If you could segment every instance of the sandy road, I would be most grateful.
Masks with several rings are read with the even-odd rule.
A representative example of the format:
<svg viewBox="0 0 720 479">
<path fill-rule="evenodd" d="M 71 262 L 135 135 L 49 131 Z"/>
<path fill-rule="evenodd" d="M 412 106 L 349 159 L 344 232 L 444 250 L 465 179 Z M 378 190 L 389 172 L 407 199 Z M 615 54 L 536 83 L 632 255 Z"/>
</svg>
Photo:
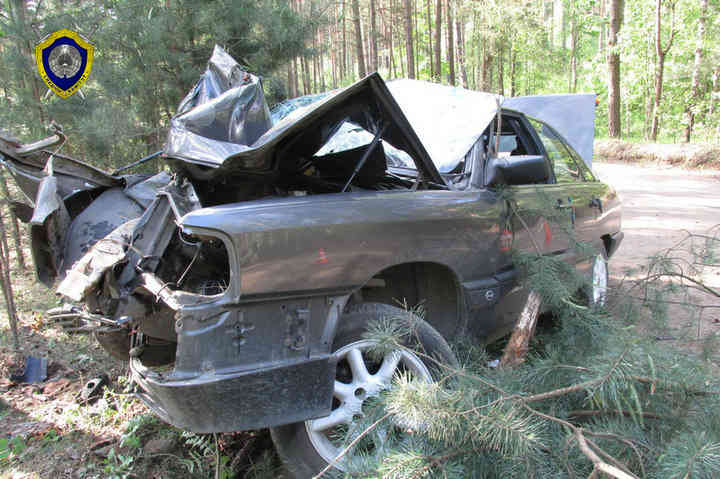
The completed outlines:
<svg viewBox="0 0 720 479">
<path fill-rule="evenodd" d="M 686 232 L 701 233 L 720 223 L 720 171 L 689 171 L 665 167 L 604 163 L 594 164 L 594 169 L 599 176 L 618 191 L 623 203 L 622 227 L 625 235 L 622 245 L 610 262 L 610 274 L 615 277 L 621 276 L 626 268 L 645 264 L 649 256 L 663 249 L 671 247 L 685 236 Z"/>
</svg>

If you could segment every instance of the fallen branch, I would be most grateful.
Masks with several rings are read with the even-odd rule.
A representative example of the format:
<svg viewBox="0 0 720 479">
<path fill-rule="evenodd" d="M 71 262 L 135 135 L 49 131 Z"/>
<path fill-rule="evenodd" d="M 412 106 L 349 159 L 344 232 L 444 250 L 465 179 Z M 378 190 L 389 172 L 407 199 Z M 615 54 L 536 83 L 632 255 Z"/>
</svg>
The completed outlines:
<svg viewBox="0 0 720 479">
<path fill-rule="evenodd" d="M 540 310 L 541 302 L 541 297 L 536 291 L 530 291 L 523 309 L 500 361 L 500 367 L 513 367 L 522 363 L 527 355 L 530 340 L 534 334 Z"/>
</svg>

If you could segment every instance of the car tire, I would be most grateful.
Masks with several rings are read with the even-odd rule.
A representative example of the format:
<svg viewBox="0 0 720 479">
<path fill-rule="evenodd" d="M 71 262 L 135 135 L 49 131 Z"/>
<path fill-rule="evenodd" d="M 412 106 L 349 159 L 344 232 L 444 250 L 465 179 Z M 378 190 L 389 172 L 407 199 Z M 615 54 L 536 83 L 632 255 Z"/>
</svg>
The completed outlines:
<svg viewBox="0 0 720 479">
<path fill-rule="evenodd" d="M 458 363 L 447 342 L 432 326 L 406 310 L 388 305 L 376 303 L 360 303 L 349 307 L 341 318 L 341 322 L 333 344 L 333 353 L 338 356 L 337 378 L 333 404 L 333 413 L 328 417 L 271 428 L 271 434 L 277 450 L 292 476 L 298 479 L 306 479 L 315 476 L 326 467 L 335 451 L 327 438 L 323 439 L 326 430 L 315 432 L 315 426 L 337 415 L 343 415 L 354 406 L 357 412 L 356 395 L 362 401 L 377 394 L 370 382 L 362 383 L 353 372 L 351 382 L 342 387 L 342 394 L 338 394 L 338 383 L 347 380 L 347 375 L 341 378 L 342 374 L 352 370 L 351 361 L 357 361 L 358 356 L 353 350 L 360 351 L 373 345 L 372 341 L 362 338 L 369 321 L 384 319 L 410 320 L 415 329 L 414 334 L 408 334 L 404 344 L 410 349 L 424 351 L 421 356 L 406 350 L 401 353 L 397 351 L 385 355 L 379 369 L 371 374 L 372 378 L 388 376 L 389 367 L 383 374 L 383 368 L 392 354 L 400 355 L 396 366 L 392 366 L 393 373 L 400 364 L 428 381 L 438 380 L 446 371 L 438 362 L 454 366 Z M 366 373 L 373 369 L 368 367 L 367 360 L 360 355 Z M 379 389 L 387 389 L 390 383 L 386 381 Z M 362 386 L 370 384 L 365 392 Z M 342 401 L 339 397 L 346 397 L 347 401 Z M 426 359 L 426 355 L 437 360 Z"/>
<path fill-rule="evenodd" d="M 608 270 L 608 260 L 605 252 L 601 251 L 595 256 L 591 270 L 591 279 L 588 296 L 588 303 L 593 306 L 604 307 L 607 299 L 609 275 Z"/>
</svg>

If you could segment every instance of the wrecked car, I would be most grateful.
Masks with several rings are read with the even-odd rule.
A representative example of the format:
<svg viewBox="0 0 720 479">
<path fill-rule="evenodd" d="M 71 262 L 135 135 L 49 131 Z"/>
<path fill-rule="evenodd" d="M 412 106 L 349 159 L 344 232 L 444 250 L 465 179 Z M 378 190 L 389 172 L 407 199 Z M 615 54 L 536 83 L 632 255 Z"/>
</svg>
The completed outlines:
<svg viewBox="0 0 720 479">
<path fill-rule="evenodd" d="M 388 387 L 397 371 L 407 371 L 424 380 L 433 380 L 433 367 L 421 356 L 402 349 L 376 359 L 365 353 L 374 343 L 363 338 L 364 327 L 373 320 L 413 315 L 398 305 L 422 305 L 425 313 L 417 336 L 431 356 L 454 362 L 447 342 L 463 334 L 486 343 L 512 330 L 524 300 L 510 252 L 531 249 L 564 258 L 592 276 L 591 300 L 602 303 L 607 286 L 607 261 L 621 242 L 620 200 L 612 188 L 598 180 L 591 170 L 595 95 L 556 95 L 504 99 L 500 96 L 412 80 L 385 82 L 375 73 L 342 90 L 283 102 L 271 111 L 266 104 L 260 78 L 243 71 L 229 55 L 217 46 L 202 78 L 182 102 L 172 120 L 166 146 L 156 157 L 166 168 L 156 175 L 110 174 L 52 151 L 63 139 L 61 134 L 28 146 L 6 137 L 0 141 L 0 159 L 27 196 L 28 202 L 13 207 L 30 226 L 37 277 L 74 303 L 51 313 L 55 317 L 76 317 L 96 326 L 95 337 L 113 355 L 129 361 L 139 395 L 159 417 L 178 427 L 201 433 L 235 431 L 270 427 L 279 451 L 299 477 L 310 477 L 332 462 L 342 449 L 336 432 L 357 420 L 366 401 Z M 578 256 L 566 231 L 537 213 L 538 190 L 566 215 L 577 239 L 594 244 L 599 252 L 591 261 Z M 352 454 L 333 464 L 341 470 Z M 499 191 L 513 189 L 511 199 Z"/>
</svg>

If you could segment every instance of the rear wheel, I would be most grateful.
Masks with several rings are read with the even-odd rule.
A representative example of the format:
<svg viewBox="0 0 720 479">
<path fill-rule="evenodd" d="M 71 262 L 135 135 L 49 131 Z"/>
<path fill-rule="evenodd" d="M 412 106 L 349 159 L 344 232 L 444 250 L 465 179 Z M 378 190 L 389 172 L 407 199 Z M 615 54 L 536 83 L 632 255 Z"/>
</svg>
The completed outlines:
<svg viewBox="0 0 720 479">
<path fill-rule="evenodd" d="M 447 343 L 438 332 L 425 322 L 402 309 L 383 304 L 366 303 L 353 306 L 343 315 L 341 326 L 333 345 L 337 366 L 331 414 L 325 417 L 271 429 L 271 433 L 279 453 L 296 478 L 308 478 L 320 472 L 342 452 L 348 432 L 358 422 L 363 419 L 366 409 L 381 392 L 391 387 L 393 377 L 399 373 L 407 374 L 424 381 L 433 381 L 441 376 L 443 369 L 426 355 L 442 363 L 455 365 L 457 361 Z M 381 357 L 369 353 L 376 345 L 375 341 L 362 338 L 368 322 L 382 318 L 406 322 L 414 327 L 413 335 L 408 333 L 405 346 L 413 350 L 402 349 L 389 352 Z M 389 434 L 394 433 L 389 425 L 379 425 L 333 466 L 343 471 L 348 461 L 352 461 L 356 454 L 369 453 L 381 449 Z"/>
</svg>

